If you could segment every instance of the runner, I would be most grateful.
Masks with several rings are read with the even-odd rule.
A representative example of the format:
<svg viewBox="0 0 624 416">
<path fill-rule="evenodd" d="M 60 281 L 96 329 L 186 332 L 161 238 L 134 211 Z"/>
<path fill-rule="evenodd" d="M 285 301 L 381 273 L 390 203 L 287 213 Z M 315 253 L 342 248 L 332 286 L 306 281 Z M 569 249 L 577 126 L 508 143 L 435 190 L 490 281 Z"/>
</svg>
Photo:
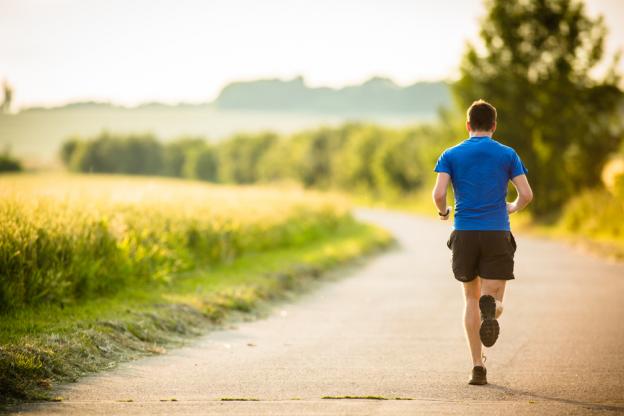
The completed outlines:
<svg viewBox="0 0 624 416">
<path fill-rule="evenodd" d="M 452 268 L 455 278 L 463 283 L 465 300 L 464 325 L 473 363 L 472 376 L 468 384 L 481 385 L 488 384 L 481 346 L 490 347 L 497 341 L 500 329 L 497 319 L 502 312 L 502 304 L 506 281 L 513 279 L 514 257 L 516 243 L 510 228 L 509 215 L 522 209 L 532 200 L 533 195 L 526 176 L 528 172 L 515 150 L 492 139 L 496 126 L 497 110 L 491 104 L 479 99 L 468 108 L 466 126 L 470 137 L 455 146 L 445 150 L 439 158 L 434 170 L 438 175 L 432 195 L 441 220 L 448 220 L 451 210 L 447 205 L 447 187 L 452 182 L 455 200 L 454 228 L 446 244 L 452 251 Z M 519 195 L 513 203 L 506 202 L 508 184 L 511 179 Z"/>
</svg>

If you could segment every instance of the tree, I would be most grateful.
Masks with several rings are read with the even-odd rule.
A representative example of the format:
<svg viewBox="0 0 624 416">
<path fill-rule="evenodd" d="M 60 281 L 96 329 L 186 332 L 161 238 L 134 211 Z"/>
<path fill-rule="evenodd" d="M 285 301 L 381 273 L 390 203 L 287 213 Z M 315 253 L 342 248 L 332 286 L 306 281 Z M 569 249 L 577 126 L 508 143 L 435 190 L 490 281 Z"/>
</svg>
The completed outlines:
<svg viewBox="0 0 624 416">
<path fill-rule="evenodd" d="M 91 140 L 82 140 L 78 138 L 73 138 L 65 142 L 60 152 L 61 158 L 71 170 L 81 172 L 142 174 L 151 175 L 162 174 L 163 169 L 162 146 L 151 134 L 141 134 L 124 136 L 116 135 L 104 131 Z"/>
<path fill-rule="evenodd" d="M 357 192 L 370 192 L 375 190 L 375 181 L 372 169 L 373 160 L 376 150 L 383 140 L 387 132 L 378 127 L 372 126 L 364 126 L 359 129 L 349 134 L 347 140 L 334 161 L 334 165 L 332 170 L 336 175 L 336 182 L 341 188 Z"/>
<path fill-rule="evenodd" d="M 165 144 L 163 150 L 163 174 L 167 176 L 178 177 L 183 177 L 185 167 L 188 162 L 189 155 L 203 148 L 206 144 L 205 139 L 198 137 L 181 137 L 175 141 Z"/>
<path fill-rule="evenodd" d="M 218 158 L 218 177 L 221 182 L 230 183 L 252 183 L 258 180 L 259 176 L 258 170 L 260 161 L 262 157 L 272 146 L 277 140 L 277 136 L 272 133 L 260 133 L 255 135 L 243 134 L 239 134 L 220 144 Z"/>
<path fill-rule="evenodd" d="M 289 139 L 291 155 L 286 163 L 291 162 L 294 176 L 306 187 L 328 188 L 334 175 L 332 162 L 336 155 L 340 153 L 342 147 L 346 140 L 341 133 L 340 129 L 325 127 L 321 127 L 314 130 L 306 131 L 295 135 Z"/>
<path fill-rule="evenodd" d="M 61 161 L 67 166 L 69 167 L 72 158 L 77 149 L 80 144 L 81 140 L 79 137 L 72 137 L 63 143 L 59 152 Z"/>
<path fill-rule="evenodd" d="M 527 166 L 536 197 L 531 209 L 537 214 L 558 208 L 579 188 L 597 185 L 600 180 L 600 172 L 610 153 L 618 147 L 623 127 L 620 115 L 622 94 L 618 87 L 619 77 L 616 71 L 616 58 L 604 77 L 597 79 L 589 76 L 603 57 L 603 48 L 606 32 L 602 18 L 591 19 L 586 14 L 582 3 L 575 0 L 526 0 L 520 1 L 488 0 L 487 13 L 480 33 L 484 49 L 481 53 L 473 45 L 469 45 L 461 66 L 461 77 L 453 86 L 453 91 L 459 105 L 465 110 L 474 99 L 483 98 L 493 103 L 499 111 L 499 126 L 495 137 L 517 150 Z"/>
<path fill-rule="evenodd" d="M 371 163 L 373 177 L 376 189 L 383 194 L 394 195 L 407 194 L 419 188 L 423 183 L 426 169 L 419 158 L 422 148 L 423 138 L 401 132 L 388 131 L 385 135 L 375 152 Z"/>
<path fill-rule="evenodd" d="M 296 164 L 299 159 L 293 151 L 293 140 L 291 137 L 281 136 L 268 148 L 260 158 L 257 165 L 258 180 L 263 182 L 280 181 L 287 179 L 293 179 L 297 177 L 297 166 Z"/>
<path fill-rule="evenodd" d="M 114 148 L 118 148 L 116 155 L 114 150 L 109 153 L 109 159 L 113 159 L 118 158 L 118 165 L 116 171 L 121 173 L 154 175 L 161 174 L 163 169 L 162 150 L 162 146 L 152 134 L 135 134 L 125 137 L 119 136 L 115 137 Z"/>
<path fill-rule="evenodd" d="M 191 148 L 187 153 L 183 170 L 184 177 L 202 180 L 216 182 L 217 178 L 217 154 L 215 148 L 207 143 L 203 143 L 201 147 L 195 146 Z"/>
</svg>

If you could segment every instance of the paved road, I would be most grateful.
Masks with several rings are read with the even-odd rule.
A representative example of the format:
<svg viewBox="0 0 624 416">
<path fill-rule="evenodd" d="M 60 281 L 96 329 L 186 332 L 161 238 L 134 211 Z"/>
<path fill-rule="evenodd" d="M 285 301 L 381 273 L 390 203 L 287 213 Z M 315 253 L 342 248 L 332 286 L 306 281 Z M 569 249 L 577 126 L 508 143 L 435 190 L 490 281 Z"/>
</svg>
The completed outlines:
<svg viewBox="0 0 624 416">
<path fill-rule="evenodd" d="M 498 414 L 624 414 L 624 266 L 589 257 L 557 243 L 518 237 L 517 279 L 509 284 L 499 342 L 487 352 L 489 385 L 483 387 L 466 385 L 471 366 L 463 337 L 461 319 L 463 300 L 460 286 L 450 276 L 449 252 L 445 245 L 450 225 L 403 214 L 362 210 L 357 215 L 393 231 L 401 247 L 377 257 L 339 281 L 323 285 L 294 304 L 280 305 L 269 319 L 241 324 L 237 328 L 210 333 L 190 346 L 123 365 L 107 373 L 84 379 L 59 391 L 65 402 L 22 406 L 22 414 L 81 414 L 184 415 L 188 414 L 291 415 L 319 415 Z M 321 399 L 325 396 L 370 396 L 412 398 L 407 400 Z M 257 399 L 260 401 L 220 401 L 224 398 Z"/>
</svg>

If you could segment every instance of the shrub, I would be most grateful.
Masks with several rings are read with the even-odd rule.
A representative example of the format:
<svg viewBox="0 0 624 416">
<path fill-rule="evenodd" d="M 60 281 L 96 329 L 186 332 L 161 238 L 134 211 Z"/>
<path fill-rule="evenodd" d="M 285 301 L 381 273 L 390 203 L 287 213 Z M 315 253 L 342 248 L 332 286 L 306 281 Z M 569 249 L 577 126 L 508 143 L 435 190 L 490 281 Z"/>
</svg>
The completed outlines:
<svg viewBox="0 0 624 416">
<path fill-rule="evenodd" d="M 0 172 L 17 172 L 23 170 L 21 162 L 17 159 L 13 157 L 7 151 L 0 155 Z"/>
</svg>

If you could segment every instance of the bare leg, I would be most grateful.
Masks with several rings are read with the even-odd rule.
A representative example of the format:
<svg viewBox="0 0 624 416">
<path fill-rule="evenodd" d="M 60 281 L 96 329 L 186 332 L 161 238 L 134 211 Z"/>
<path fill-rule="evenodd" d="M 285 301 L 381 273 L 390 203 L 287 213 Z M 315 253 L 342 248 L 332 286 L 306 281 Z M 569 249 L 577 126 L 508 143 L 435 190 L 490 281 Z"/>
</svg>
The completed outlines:
<svg viewBox="0 0 624 416">
<path fill-rule="evenodd" d="M 481 295 L 490 295 L 494 297 L 496 301 L 496 313 L 495 318 L 497 319 L 502 313 L 503 308 L 502 303 L 506 285 L 506 280 L 501 280 L 485 279 L 481 278 Z"/>
<path fill-rule="evenodd" d="M 464 322 L 465 331 L 473 362 L 473 366 L 483 366 L 482 355 L 482 346 L 479 334 L 480 324 L 481 322 L 480 317 L 479 300 L 481 289 L 480 278 L 477 276 L 474 280 L 463 284 L 465 299 Z"/>
</svg>

